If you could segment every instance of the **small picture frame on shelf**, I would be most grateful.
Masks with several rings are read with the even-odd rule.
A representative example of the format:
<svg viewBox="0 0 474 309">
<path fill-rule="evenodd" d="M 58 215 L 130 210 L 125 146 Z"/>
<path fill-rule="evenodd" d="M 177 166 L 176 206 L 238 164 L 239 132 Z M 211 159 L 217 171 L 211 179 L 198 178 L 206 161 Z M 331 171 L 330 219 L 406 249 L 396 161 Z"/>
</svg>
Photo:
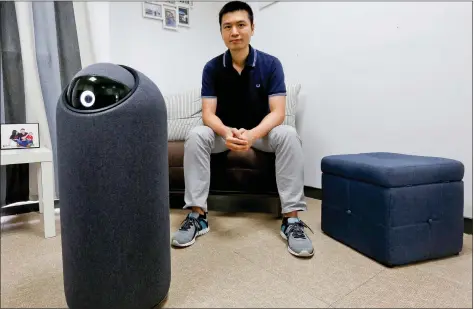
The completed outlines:
<svg viewBox="0 0 474 309">
<path fill-rule="evenodd" d="M 164 29 L 175 30 L 177 30 L 178 24 L 178 12 L 177 7 L 163 6 L 164 15 L 163 25 Z"/>
<path fill-rule="evenodd" d="M 25 149 L 38 148 L 40 147 L 39 134 L 39 123 L 19 123 L 17 124 L 1 124 L 1 150 L 16 149 Z"/>
<path fill-rule="evenodd" d="M 183 6 L 179 6 L 177 7 L 178 15 L 178 25 L 184 27 L 190 27 L 190 16 L 189 12 L 190 8 L 188 7 Z"/>
<path fill-rule="evenodd" d="M 150 2 L 143 2 L 143 17 L 148 18 L 160 20 L 163 20 L 163 5 L 158 3 Z"/>
</svg>

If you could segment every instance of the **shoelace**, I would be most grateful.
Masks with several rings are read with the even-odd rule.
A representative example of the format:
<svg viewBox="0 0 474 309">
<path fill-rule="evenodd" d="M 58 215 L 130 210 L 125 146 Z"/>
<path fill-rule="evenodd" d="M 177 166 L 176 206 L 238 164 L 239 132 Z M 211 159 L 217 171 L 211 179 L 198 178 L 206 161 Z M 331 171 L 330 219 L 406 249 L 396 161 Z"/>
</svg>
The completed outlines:
<svg viewBox="0 0 474 309">
<path fill-rule="evenodd" d="M 288 224 L 288 235 L 290 235 L 290 234 L 295 238 L 300 238 L 305 239 L 306 237 L 304 230 L 305 226 L 307 228 L 314 234 L 314 233 L 310 227 L 305 223 L 301 220 L 300 220 L 297 222 Z"/>
<path fill-rule="evenodd" d="M 183 221 L 180 230 L 186 230 L 186 231 L 190 229 L 193 224 L 196 228 L 196 230 L 198 230 L 200 225 L 199 221 L 195 218 L 190 216 L 187 216 Z"/>
</svg>

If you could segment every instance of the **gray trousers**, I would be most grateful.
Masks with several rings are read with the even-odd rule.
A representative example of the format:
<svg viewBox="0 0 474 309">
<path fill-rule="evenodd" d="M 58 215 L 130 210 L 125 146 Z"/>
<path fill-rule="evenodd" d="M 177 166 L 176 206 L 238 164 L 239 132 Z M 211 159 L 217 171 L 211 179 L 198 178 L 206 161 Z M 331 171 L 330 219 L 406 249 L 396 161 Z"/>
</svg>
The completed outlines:
<svg viewBox="0 0 474 309">
<path fill-rule="evenodd" d="M 277 186 L 281 202 L 282 214 L 294 211 L 303 211 L 307 210 L 304 193 L 304 162 L 301 139 L 296 131 L 293 127 L 286 125 L 280 125 L 271 130 L 265 137 L 255 140 L 252 147 L 265 152 L 274 152 L 276 157 L 275 168 Z M 197 126 L 190 131 L 185 141 L 184 164 L 185 188 L 185 204 L 184 209 L 192 207 L 200 207 L 207 213 L 207 201 L 210 183 L 210 157 L 211 153 L 219 153 L 228 150 L 225 144 L 225 139 L 218 135 L 210 128 L 206 126 Z"/>
</svg>

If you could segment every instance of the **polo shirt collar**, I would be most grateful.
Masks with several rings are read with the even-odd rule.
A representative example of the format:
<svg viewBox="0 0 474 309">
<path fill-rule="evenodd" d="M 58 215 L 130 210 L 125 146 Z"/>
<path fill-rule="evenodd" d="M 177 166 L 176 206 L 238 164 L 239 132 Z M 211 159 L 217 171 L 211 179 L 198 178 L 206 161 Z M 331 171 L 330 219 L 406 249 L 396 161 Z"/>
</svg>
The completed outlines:
<svg viewBox="0 0 474 309">
<path fill-rule="evenodd" d="M 246 66 L 255 67 L 256 65 L 257 56 L 257 52 L 250 44 L 249 47 L 249 54 L 246 60 Z M 227 50 L 224 54 L 223 59 L 223 63 L 224 67 L 232 67 L 232 58 L 230 52 L 230 50 Z"/>
</svg>

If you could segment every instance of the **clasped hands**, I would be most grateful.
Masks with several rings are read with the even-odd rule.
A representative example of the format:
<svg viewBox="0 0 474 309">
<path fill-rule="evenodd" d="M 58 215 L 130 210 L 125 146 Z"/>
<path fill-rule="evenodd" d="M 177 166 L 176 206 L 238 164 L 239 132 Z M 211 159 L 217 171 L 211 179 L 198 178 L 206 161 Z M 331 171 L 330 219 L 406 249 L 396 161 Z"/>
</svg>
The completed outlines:
<svg viewBox="0 0 474 309">
<path fill-rule="evenodd" d="M 253 143 L 255 138 L 250 130 L 243 129 L 229 128 L 225 137 L 226 147 L 233 151 L 247 151 L 251 147 Z"/>
</svg>

